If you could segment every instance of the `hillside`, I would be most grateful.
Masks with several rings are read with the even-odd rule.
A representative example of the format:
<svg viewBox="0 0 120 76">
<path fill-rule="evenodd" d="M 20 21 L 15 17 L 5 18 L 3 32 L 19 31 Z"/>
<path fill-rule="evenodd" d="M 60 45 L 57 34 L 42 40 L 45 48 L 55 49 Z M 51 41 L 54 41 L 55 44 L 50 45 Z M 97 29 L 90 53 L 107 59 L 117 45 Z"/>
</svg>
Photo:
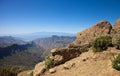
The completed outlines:
<svg viewBox="0 0 120 76">
<path fill-rule="evenodd" d="M 54 35 L 51 37 L 43 38 L 39 38 L 35 40 L 33 40 L 34 43 L 39 46 L 44 48 L 45 50 L 45 55 L 47 52 L 47 54 L 51 52 L 49 51 L 53 48 L 60 48 L 64 47 L 75 40 L 75 37 L 64 36 L 60 36 Z"/>
<path fill-rule="evenodd" d="M 26 44 L 26 42 L 18 38 L 10 36 L 0 36 L 0 47 L 11 46 L 9 45 L 16 44 Z"/>
<path fill-rule="evenodd" d="M 14 66 L 21 66 L 25 68 L 29 68 L 33 67 L 36 63 L 43 60 L 42 56 L 41 58 L 42 54 L 42 50 L 43 51 L 45 50 L 43 48 L 36 45 L 32 43 L 28 43 L 30 44 L 19 45 L 17 44 L 13 44 L 13 45 L 2 48 L 0 48 L 0 53 L 1 51 L 0 56 L 0 66 L 2 66 L 0 67 L 9 65 Z M 33 58 L 35 59 L 30 59 Z M 27 62 L 22 62 L 25 61 Z"/>
<path fill-rule="evenodd" d="M 113 64 L 115 60 L 115 59 L 119 57 L 120 49 L 120 19 L 118 19 L 115 23 L 115 25 L 113 26 L 107 21 L 106 20 L 99 22 L 91 27 L 81 32 L 77 33 L 77 37 L 75 41 L 63 48 L 56 48 L 52 49 L 50 54 L 44 61 L 37 64 L 36 65 L 34 69 L 30 71 L 27 71 L 19 73 L 18 76 L 30 76 L 30 74 L 34 76 L 120 76 L 120 72 L 119 71 L 115 69 L 115 67 L 120 68 L 119 65 L 120 62 L 118 60 L 116 65 L 113 69 Z"/>
<path fill-rule="evenodd" d="M 116 50 L 115 48 L 109 48 L 108 50 L 100 53 L 95 53 L 97 54 L 93 53 L 90 49 L 89 51 L 82 54 L 78 57 L 66 62 L 63 64 L 59 66 L 57 66 L 53 68 L 56 72 L 51 74 L 49 71 L 46 72 L 44 76 L 120 76 L 120 72 L 115 70 L 115 69 L 112 68 L 112 65 L 111 58 L 113 58 L 112 54 L 114 53 L 115 54 L 120 53 L 120 50 Z"/>
</svg>

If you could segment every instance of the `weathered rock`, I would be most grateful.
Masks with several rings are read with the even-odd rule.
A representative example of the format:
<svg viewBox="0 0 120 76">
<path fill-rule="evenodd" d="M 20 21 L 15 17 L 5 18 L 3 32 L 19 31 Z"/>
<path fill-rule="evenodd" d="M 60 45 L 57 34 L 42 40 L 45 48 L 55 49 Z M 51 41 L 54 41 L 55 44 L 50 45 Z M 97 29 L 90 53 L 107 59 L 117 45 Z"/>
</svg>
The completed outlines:
<svg viewBox="0 0 120 76">
<path fill-rule="evenodd" d="M 75 63 L 65 63 L 63 66 L 64 69 L 69 69 L 75 66 Z"/>
<path fill-rule="evenodd" d="M 53 53 L 57 51 L 58 50 L 54 48 L 54 49 L 51 50 L 51 53 Z"/>
<path fill-rule="evenodd" d="M 43 73 L 44 75 L 44 73 L 46 70 L 44 63 L 45 62 L 41 62 L 37 64 L 36 64 L 35 68 L 33 72 L 33 76 L 41 76 Z"/>
<path fill-rule="evenodd" d="M 56 71 L 56 69 L 54 68 L 52 68 L 50 69 L 49 70 L 50 73 L 55 73 Z"/>
<path fill-rule="evenodd" d="M 64 61 L 63 56 L 59 55 L 55 55 L 54 58 L 54 64 L 58 64 L 62 63 L 63 59 Z"/>
<path fill-rule="evenodd" d="M 107 21 L 102 21 L 96 24 L 92 27 L 85 30 L 81 32 L 77 33 L 77 39 L 73 42 L 75 45 L 79 45 L 79 44 L 83 45 L 88 44 L 94 40 L 95 38 L 96 37 L 102 35 L 110 34 L 110 32 L 112 28 L 111 24 Z"/>
<path fill-rule="evenodd" d="M 54 61 L 54 64 L 57 65 L 64 63 L 69 60 L 78 56 L 82 53 L 81 52 L 80 48 L 60 48 L 62 49 L 57 49 L 57 51 L 53 52 L 52 53 L 52 57 Z"/>
</svg>

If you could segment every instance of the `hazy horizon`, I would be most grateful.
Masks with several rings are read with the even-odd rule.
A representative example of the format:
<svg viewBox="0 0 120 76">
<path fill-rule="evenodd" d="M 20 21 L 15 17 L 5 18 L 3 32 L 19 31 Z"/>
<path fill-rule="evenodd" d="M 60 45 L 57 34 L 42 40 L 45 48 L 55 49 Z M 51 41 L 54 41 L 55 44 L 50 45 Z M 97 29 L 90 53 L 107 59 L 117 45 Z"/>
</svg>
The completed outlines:
<svg viewBox="0 0 120 76">
<path fill-rule="evenodd" d="M 29 35 L 42 33 L 57 33 L 55 34 L 54 35 L 60 34 L 58 33 L 63 34 L 61 33 L 66 34 L 74 34 L 75 36 L 76 33 L 64 32 L 50 32 L 46 31 L 43 31 L 39 32 L 35 32 L 23 33 L 11 34 L 0 34 L 0 36 L 16 36 Z"/>
<path fill-rule="evenodd" d="M 119 5 L 120 1 L 118 0 L 96 0 L 0 0 L 0 35 L 8 35 L 23 34 L 39 32 L 44 32 L 42 31 L 51 32 L 59 32 L 72 33 L 76 33 L 81 31 L 85 29 L 90 27 L 96 23 L 102 20 L 106 20 L 110 22 L 113 25 L 118 18 L 120 18 L 120 9 Z"/>
</svg>

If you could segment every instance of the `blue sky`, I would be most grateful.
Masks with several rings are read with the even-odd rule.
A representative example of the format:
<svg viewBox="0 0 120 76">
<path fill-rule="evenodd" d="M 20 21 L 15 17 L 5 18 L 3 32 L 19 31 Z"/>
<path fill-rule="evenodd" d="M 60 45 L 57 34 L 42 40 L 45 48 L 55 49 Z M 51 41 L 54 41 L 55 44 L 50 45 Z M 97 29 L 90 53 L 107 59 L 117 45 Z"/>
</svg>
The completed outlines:
<svg viewBox="0 0 120 76">
<path fill-rule="evenodd" d="M 102 20 L 107 20 L 111 22 L 111 24 L 115 24 L 114 23 L 119 17 L 120 19 L 120 0 L 0 0 L 0 34 L 7 35 L 27 33 L 39 32 L 43 31 L 52 32 L 60 32 L 75 33 L 87 28 Z"/>
</svg>

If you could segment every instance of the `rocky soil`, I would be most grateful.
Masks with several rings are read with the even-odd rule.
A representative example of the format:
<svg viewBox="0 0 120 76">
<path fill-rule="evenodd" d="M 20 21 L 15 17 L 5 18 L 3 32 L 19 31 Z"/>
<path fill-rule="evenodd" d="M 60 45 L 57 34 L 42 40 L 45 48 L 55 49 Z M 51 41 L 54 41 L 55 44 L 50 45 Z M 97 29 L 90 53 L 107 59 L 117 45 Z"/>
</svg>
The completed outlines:
<svg viewBox="0 0 120 76">
<path fill-rule="evenodd" d="M 96 54 L 91 51 L 91 50 L 87 52 L 83 53 L 78 57 L 66 62 L 65 64 L 60 65 L 53 68 L 56 72 L 55 73 L 51 73 L 48 71 L 42 76 L 120 76 L 120 72 L 116 70 L 115 71 L 112 67 L 112 62 L 111 62 L 113 58 L 113 54 L 114 56 L 117 55 L 120 51 L 120 50 L 117 50 L 113 48 L 109 48 L 108 50 L 103 52 L 97 53 Z"/>
</svg>

